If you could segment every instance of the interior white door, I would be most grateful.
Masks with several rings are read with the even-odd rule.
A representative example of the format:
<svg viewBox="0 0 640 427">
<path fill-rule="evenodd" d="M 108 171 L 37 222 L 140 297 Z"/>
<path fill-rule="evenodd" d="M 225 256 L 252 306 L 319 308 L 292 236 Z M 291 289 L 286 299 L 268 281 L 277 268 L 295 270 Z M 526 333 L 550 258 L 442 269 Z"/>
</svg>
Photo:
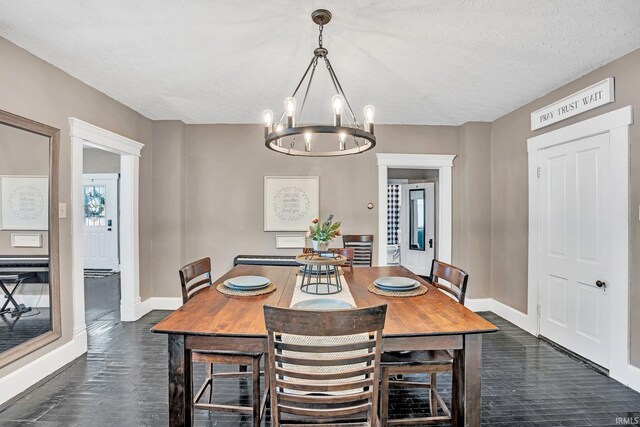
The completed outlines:
<svg viewBox="0 0 640 427">
<path fill-rule="evenodd" d="M 539 151 L 538 159 L 540 186 L 539 202 L 540 210 L 540 244 L 539 297 L 540 334 L 570 350 L 604 367 L 608 367 L 609 302 L 607 290 L 610 267 L 609 232 L 610 228 L 609 201 L 609 134 L 600 134 Z"/>
<path fill-rule="evenodd" d="M 119 236 L 118 221 L 118 174 L 85 174 L 83 178 L 84 206 L 84 268 L 89 269 L 103 269 L 119 271 L 118 240 Z"/>
<path fill-rule="evenodd" d="M 429 275 L 432 261 L 435 255 L 435 183 L 420 183 L 418 184 L 401 184 L 401 213 L 400 230 L 401 264 L 414 273 L 420 275 Z"/>
</svg>

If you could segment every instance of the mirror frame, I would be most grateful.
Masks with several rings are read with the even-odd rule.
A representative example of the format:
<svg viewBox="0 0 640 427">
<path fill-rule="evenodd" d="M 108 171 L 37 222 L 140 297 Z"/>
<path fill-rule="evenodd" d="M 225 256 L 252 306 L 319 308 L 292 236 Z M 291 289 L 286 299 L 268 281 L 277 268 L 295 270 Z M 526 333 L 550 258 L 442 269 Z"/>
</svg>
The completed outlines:
<svg viewBox="0 0 640 427">
<path fill-rule="evenodd" d="M 60 278 L 59 265 L 59 229 L 58 206 L 58 187 L 60 130 L 50 126 L 4 111 L 0 109 L 0 123 L 5 125 L 49 138 L 49 262 L 49 274 L 51 317 L 51 330 L 0 354 L 0 368 L 5 366 L 61 338 Z"/>
<path fill-rule="evenodd" d="M 426 193 L 424 187 L 419 189 L 409 189 L 408 204 L 409 202 L 409 249 L 416 251 L 426 251 L 426 240 L 423 232 L 423 245 L 421 249 L 418 245 L 412 243 L 412 236 L 414 220 L 414 212 L 412 200 L 411 196 L 412 192 L 422 193 L 423 207 L 423 217 L 426 223 Z M 414 200 L 419 200 L 418 198 Z"/>
</svg>

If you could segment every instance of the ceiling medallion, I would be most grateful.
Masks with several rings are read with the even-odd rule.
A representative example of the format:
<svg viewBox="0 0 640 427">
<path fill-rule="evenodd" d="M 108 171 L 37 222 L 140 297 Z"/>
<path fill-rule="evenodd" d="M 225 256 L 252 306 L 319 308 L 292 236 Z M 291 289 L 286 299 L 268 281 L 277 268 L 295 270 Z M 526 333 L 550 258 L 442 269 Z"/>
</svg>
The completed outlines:
<svg viewBox="0 0 640 427">
<path fill-rule="evenodd" d="M 374 120 L 375 108 L 371 105 L 364 106 L 364 127 L 359 124 L 356 117 L 327 56 L 329 52 L 323 46 L 323 28 L 331 19 L 332 15 L 328 10 L 320 9 L 313 12 L 311 16 L 314 23 L 319 26 L 318 48 L 314 49 L 314 55 L 311 61 L 292 95 L 284 99 L 284 110 L 278 120 L 274 121 L 274 113 L 270 110 L 263 111 L 265 142 L 266 147 L 274 151 L 288 155 L 324 157 L 348 155 L 361 153 L 372 149 L 376 144 L 376 139 L 374 135 Z M 336 93 L 331 98 L 331 105 L 333 112 L 333 125 L 297 125 L 301 117 L 319 60 L 323 60 Z M 297 110 L 296 95 L 309 76 L 299 112 Z"/>
</svg>

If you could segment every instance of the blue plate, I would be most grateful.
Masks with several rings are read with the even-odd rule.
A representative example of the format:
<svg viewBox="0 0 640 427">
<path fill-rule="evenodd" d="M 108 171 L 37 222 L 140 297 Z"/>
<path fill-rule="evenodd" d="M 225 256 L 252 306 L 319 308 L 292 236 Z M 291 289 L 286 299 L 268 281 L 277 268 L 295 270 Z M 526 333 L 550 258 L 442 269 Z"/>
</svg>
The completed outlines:
<svg viewBox="0 0 640 427">
<path fill-rule="evenodd" d="M 239 290 L 251 290 L 260 289 L 268 286 L 270 282 L 268 278 L 260 276 L 239 276 L 233 278 L 227 279 L 224 283 L 228 288 Z"/>
</svg>

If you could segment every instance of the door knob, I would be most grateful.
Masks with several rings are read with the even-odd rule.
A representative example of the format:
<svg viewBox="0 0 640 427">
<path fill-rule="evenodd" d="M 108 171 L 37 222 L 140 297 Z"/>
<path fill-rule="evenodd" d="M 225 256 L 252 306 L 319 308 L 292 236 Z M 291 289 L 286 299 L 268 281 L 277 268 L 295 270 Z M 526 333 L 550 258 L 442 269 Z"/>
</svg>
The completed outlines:
<svg viewBox="0 0 640 427">
<path fill-rule="evenodd" d="M 600 288 L 605 288 L 606 290 L 606 282 L 598 280 L 596 282 L 596 286 Z"/>
<path fill-rule="evenodd" d="M 429 248 L 433 248 L 433 239 L 429 239 L 428 244 L 429 244 Z"/>
</svg>

